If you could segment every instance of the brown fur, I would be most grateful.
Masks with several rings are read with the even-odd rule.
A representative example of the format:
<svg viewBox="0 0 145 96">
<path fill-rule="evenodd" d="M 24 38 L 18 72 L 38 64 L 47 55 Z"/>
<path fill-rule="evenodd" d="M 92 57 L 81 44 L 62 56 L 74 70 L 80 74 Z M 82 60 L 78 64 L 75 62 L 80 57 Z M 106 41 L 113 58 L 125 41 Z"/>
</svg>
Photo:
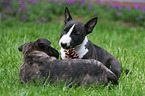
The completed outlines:
<svg viewBox="0 0 145 96">
<path fill-rule="evenodd" d="M 100 62 L 96 60 L 92 59 L 75 59 L 61 60 L 57 60 L 59 54 L 58 53 L 55 49 L 51 47 L 49 43 L 43 43 L 39 44 L 40 39 L 35 42 L 29 42 L 19 47 L 19 50 L 23 52 L 23 62 L 21 66 L 20 67 L 20 71 L 19 73 L 21 81 L 27 83 L 25 82 L 35 81 L 37 77 L 38 78 L 42 81 L 43 81 L 48 77 L 49 77 L 48 80 L 49 82 L 55 84 L 59 81 L 65 81 L 65 83 L 77 83 L 78 85 L 87 86 L 85 85 L 91 86 L 91 85 L 96 87 L 99 85 L 108 84 L 109 81 L 111 81 L 115 84 L 117 84 L 117 78 L 115 74 L 106 67 Z M 43 41 L 43 38 L 40 40 Z"/>
</svg>

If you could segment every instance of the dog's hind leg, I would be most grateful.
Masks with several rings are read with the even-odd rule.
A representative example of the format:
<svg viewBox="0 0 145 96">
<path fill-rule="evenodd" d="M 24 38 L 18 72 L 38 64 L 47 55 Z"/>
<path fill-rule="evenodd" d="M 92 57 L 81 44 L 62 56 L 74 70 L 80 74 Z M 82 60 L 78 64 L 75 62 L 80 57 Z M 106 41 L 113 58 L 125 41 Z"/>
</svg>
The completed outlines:
<svg viewBox="0 0 145 96">
<path fill-rule="evenodd" d="M 106 80 L 103 78 L 103 80 L 101 80 L 102 78 L 101 79 L 95 76 L 91 76 L 88 74 L 83 78 L 83 81 L 81 82 L 81 84 L 84 87 L 88 88 L 88 87 L 95 87 L 95 88 L 98 87 L 99 85 L 102 85 L 109 82 L 108 81 L 106 81 L 108 79 L 106 78 Z M 100 77 L 101 77 L 101 76 Z M 105 81 L 105 82 L 104 82 Z"/>
<path fill-rule="evenodd" d="M 118 60 L 116 59 L 110 59 L 110 61 L 109 59 L 107 63 L 110 64 L 111 70 L 117 77 L 119 79 L 121 75 L 121 66 Z"/>
</svg>

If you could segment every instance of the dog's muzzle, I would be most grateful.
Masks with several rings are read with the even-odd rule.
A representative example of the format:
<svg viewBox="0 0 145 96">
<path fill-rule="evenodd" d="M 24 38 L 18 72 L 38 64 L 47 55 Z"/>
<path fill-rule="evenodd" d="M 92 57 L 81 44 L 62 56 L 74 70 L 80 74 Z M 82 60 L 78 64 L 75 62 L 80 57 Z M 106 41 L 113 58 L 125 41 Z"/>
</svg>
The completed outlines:
<svg viewBox="0 0 145 96">
<path fill-rule="evenodd" d="M 67 47 L 67 43 L 61 43 L 61 45 L 64 49 L 65 48 Z"/>
<path fill-rule="evenodd" d="M 66 35 L 63 35 L 59 42 L 59 44 L 62 48 L 67 49 L 70 47 L 71 39 L 72 38 Z"/>
</svg>

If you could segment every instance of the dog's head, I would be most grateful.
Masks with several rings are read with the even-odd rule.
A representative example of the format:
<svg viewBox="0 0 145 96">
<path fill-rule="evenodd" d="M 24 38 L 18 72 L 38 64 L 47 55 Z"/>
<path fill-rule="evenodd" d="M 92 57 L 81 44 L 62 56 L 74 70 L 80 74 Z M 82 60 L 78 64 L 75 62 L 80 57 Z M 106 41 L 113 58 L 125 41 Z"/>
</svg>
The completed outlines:
<svg viewBox="0 0 145 96">
<path fill-rule="evenodd" d="M 18 49 L 20 51 L 24 54 L 34 51 L 41 51 L 46 53 L 47 55 L 56 57 L 58 60 L 59 55 L 58 51 L 50 46 L 51 42 L 49 40 L 42 38 L 38 39 L 38 40 L 34 42 L 28 41 L 30 42 L 23 44 L 25 45 L 21 45 Z"/>
<path fill-rule="evenodd" d="M 90 20 L 85 24 L 82 23 L 78 21 L 72 20 L 72 18 L 67 7 L 66 6 L 65 13 L 65 25 L 62 31 L 61 36 L 59 43 L 59 44 L 62 48 L 67 49 L 71 46 L 74 47 L 82 43 L 84 40 L 87 34 L 91 33 L 95 26 L 97 22 L 97 17 L 94 18 Z"/>
</svg>

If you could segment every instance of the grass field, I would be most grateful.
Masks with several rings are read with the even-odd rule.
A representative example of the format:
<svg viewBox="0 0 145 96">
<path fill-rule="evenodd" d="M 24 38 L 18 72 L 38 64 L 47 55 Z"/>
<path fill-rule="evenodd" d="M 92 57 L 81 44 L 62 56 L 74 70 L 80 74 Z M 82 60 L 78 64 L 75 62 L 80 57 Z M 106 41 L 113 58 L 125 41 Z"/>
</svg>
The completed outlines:
<svg viewBox="0 0 145 96">
<path fill-rule="evenodd" d="M 120 22 L 103 21 L 99 20 L 98 23 L 92 33 L 88 37 L 92 42 L 103 48 L 109 52 L 117 58 L 118 58 L 122 65 L 122 67 L 129 69 L 132 73 L 132 75 L 126 75 L 123 73 L 119 81 L 119 85 L 115 86 L 110 85 L 103 87 L 101 86 L 97 88 L 90 88 L 86 89 L 82 87 L 73 88 L 69 88 L 64 84 L 54 86 L 50 84 L 21 84 L 19 77 L 19 68 L 22 63 L 22 53 L 18 52 L 18 47 L 23 44 L 29 41 L 34 41 L 41 37 L 49 39 L 52 43 L 52 46 L 58 50 L 60 50 L 58 43 L 60 34 L 63 27 L 63 22 L 54 22 L 35 24 L 37 23 L 21 23 L 13 21 L 8 21 L 0 24 L 0 53 L 1 51 L 0 58 L 0 92 L 1 96 L 16 96 L 20 95 L 29 96 L 40 96 L 44 95 L 57 96 L 109 96 L 145 96 L 145 59 L 143 59 L 145 56 L 145 29 L 142 27 L 133 27 L 124 25 Z M 82 22 L 86 22 L 86 20 Z"/>
</svg>

